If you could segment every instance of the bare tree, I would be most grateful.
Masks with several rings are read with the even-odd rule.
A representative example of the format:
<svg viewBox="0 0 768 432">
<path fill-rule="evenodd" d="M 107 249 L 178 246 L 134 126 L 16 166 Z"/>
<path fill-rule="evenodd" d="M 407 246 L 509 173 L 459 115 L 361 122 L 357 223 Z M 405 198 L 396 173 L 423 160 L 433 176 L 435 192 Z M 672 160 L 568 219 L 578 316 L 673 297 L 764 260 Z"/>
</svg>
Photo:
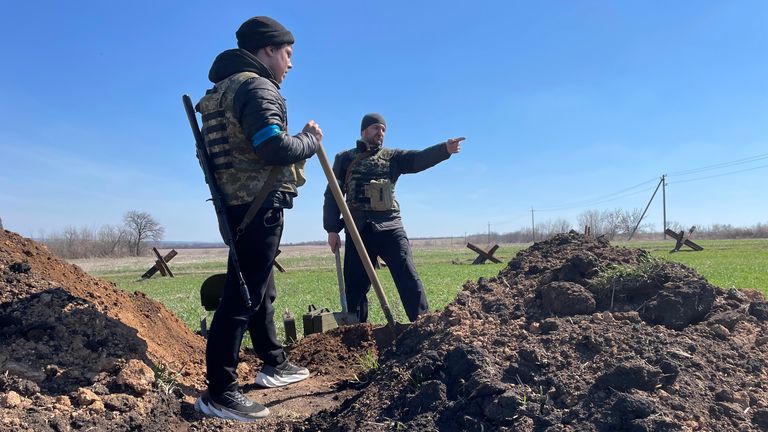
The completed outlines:
<svg viewBox="0 0 768 432">
<path fill-rule="evenodd" d="M 558 234 L 567 232 L 571 230 L 571 224 L 566 220 L 562 218 L 558 219 L 549 219 L 538 223 L 536 227 L 537 238 L 544 239 L 548 239 Z"/>
<path fill-rule="evenodd" d="M 572 224 L 567 220 L 563 218 L 558 218 L 560 219 L 555 219 L 552 223 L 553 230 L 553 234 L 563 233 L 567 233 L 573 229 Z"/>
<path fill-rule="evenodd" d="M 585 228 L 585 227 L 589 227 L 590 232 L 597 236 L 602 234 L 601 213 L 597 210 L 587 210 L 578 215 L 577 220 L 581 230 Z"/>
<path fill-rule="evenodd" d="M 126 243 L 129 237 L 125 227 L 119 226 L 103 225 L 97 233 L 97 240 L 92 251 L 90 251 L 98 256 L 119 256 L 122 254 L 128 252 L 124 249 L 131 246 Z"/>
<path fill-rule="evenodd" d="M 63 256 L 67 256 L 75 258 L 79 258 L 77 255 L 78 233 L 77 229 L 73 226 L 68 226 L 64 229 L 63 236 L 63 244 L 62 248 L 63 252 Z"/>
<path fill-rule="evenodd" d="M 611 241 L 618 235 L 629 235 L 633 230 L 639 219 L 642 212 L 638 209 L 628 210 L 616 209 L 603 211 L 595 210 L 588 210 L 581 213 L 577 219 L 581 228 L 588 226 L 593 234 L 597 236 L 603 235 Z M 644 232 L 651 228 L 651 224 L 645 223 L 638 226 L 638 232 Z"/>
<path fill-rule="evenodd" d="M 148 240 L 159 241 L 163 239 L 165 228 L 157 222 L 149 213 L 132 210 L 127 212 L 123 217 L 124 225 L 127 231 L 131 244 L 136 256 L 140 255 L 142 244 Z"/>
</svg>

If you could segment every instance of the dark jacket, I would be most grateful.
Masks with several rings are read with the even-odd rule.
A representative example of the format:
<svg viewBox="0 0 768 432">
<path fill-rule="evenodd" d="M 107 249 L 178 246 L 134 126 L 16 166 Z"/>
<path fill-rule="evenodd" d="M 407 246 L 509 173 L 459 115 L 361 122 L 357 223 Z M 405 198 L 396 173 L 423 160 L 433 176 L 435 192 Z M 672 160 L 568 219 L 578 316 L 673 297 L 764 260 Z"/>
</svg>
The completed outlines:
<svg viewBox="0 0 768 432">
<path fill-rule="evenodd" d="M 395 149 L 390 163 L 389 174 L 389 179 L 393 184 L 397 181 L 400 175 L 420 172 L 448 159 L 450 155 L 444 142 L 419 151 Z M 370 223 L 373 231 L 382 231 L 403 227 L 399 211 L 358 211 L 350 209 L 353 218 L 358 230 L 364 229 L 365 224 Z M 360 154 L 368 149 L 365 142 L 358 140 L 355 148 L 337 154 L 334 160 L 333 171 L 343 193 L 347 192 L 344 187 L 344 180 L 351 162 Z M 345 227 L 344 222 L 340 217 L 341 213 L 329 187 L 326 187 L 323 210 L 323 227 L 328 232 L 339 232 Z"/>
<path fill-rule="evenodd" d="M 216 57 L 207 76 L 211 82 L 216 83 L 236 73 L 243 72 L 253 72 L 268 80 L 254 78 L 243 83 L 235 94 L 233 110 L 245 135 L 249 139 L 267 126 L 277 125 L 283 133 L 272 136 L 253 149 L 265 163 L 272 165 L 288 165 L 311 157 L 316 152 L 317 142 L 313 134 L 302 132 L 293 136 L 287 134 L 288 124 L 286 102 L 279 92 L 279 85 L 275 82 L 271 71 L 253 55 L 243 49 L 232 49 L 223 52 Z M 274 191 L 265 200 L 264 207 L 292 207 L 292 195 Z"/>
</svg>

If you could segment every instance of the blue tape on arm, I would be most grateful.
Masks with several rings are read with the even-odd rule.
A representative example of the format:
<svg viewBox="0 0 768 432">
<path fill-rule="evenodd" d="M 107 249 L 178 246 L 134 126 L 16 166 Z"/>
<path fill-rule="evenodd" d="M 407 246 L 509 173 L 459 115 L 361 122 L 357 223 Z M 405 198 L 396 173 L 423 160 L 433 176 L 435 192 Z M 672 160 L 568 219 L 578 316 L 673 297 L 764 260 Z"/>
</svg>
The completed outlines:
<svg viewBox="0 0 768 432">
<path fill-rule="evenodd" d="M 256 147 L 269 138 L 273 136 L 278 135 L 282 132 L 277 125 L 270 125 L 265 127 L 253 135 L 252 140 L 252 144 L 254 148 Z"/>
</svg>

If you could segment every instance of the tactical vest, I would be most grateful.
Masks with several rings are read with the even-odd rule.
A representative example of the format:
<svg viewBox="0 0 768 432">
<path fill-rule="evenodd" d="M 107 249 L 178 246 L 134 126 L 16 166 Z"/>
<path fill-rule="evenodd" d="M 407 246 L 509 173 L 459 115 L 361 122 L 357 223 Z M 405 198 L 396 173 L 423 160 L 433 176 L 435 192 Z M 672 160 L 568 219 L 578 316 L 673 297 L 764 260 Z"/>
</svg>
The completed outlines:
<svg viewBox="0 0 768 432">
<path fill-rule="evenodd" d="M 198 111 L 202 114 L 203 124 L 202 130 L 207 151 L 214 165 L 214 175 L 227 205 L 251 203 L 262 188 L 267 187 L 296 195 L 297 189 L 305 183 L 304 170 L 304 160 L 288 166 L 270 166 L 263 162 L 257 155 L 234 114 L 233 101 L 238 88 L 246 81 L 252 78 L 265 79 L 252 72 L 242 72 L 233 75 L 217 83 L 199 102 Z M 272 168 L 279 171 L 273 185 L 265 185 Z M 287 131 L 287 125 L 280 125 L 282 130 Z"/>
<path fill-rule="evenodd" d="M 351 209 L 366 211 L 395 211 L 400 209 L 395 197 L 395 184 L 392 180 L 390 166 L 391 160 L 395 153 L 392 149 L 382 148 L 370 157 L 367 153 L 361 158 L 361 150 L 354 150 L 354 158 L 347 170 L 345 181 L 346 202 Z"/>
</svg>

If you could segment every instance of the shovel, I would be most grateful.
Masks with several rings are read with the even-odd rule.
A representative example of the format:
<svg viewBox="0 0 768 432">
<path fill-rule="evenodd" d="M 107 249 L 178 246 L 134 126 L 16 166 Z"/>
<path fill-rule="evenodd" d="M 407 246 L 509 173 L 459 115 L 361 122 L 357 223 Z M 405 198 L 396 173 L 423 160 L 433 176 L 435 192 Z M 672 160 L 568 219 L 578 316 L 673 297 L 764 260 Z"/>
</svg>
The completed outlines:
<svg viewBox="0 0 768 432">
<path fill-rule="evenodd" d="M 346 299 L 345 286 L 344 282 L 339 249 L 335 250 L 335 259 L 337 279 L 339 290 L 339 296 L 342 312 L 334 312 L 333 315 L 337 325 L 347 325 L 359 323 L 358 317 L 354 314 L 350 314 L 348 310 Z"/>
<path fill-rule="evenodd" d="M 317 155 L 328 181 L 329 187 L 340 210 L 345 223 L 346 230 L 350 235 L 377 296 L 388 324 L 392 336 L 395 336 L 401 332 L 405 326 L 396 322 L 390 309 L 388 301 L 366 249 L 342 193 L 332 169 L 322 143 L 318 143 L 317 150 Z M 337 262 L 340 262 L 337 251 Z M 343 300 L 342 307 L 344 308 L 345 302 Z M 340 265 L 336 269 L 340 269 Z"/>
</svg>

